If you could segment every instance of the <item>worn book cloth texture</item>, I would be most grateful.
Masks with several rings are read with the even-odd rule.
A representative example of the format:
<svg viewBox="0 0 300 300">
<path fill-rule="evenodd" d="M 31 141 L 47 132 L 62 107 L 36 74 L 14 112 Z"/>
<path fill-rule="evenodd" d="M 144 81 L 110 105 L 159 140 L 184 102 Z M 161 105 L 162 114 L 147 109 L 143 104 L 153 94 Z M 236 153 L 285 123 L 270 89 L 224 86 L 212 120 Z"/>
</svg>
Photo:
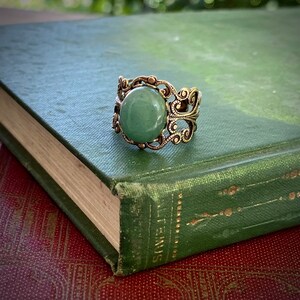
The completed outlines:
<svg viewBox="0 0 300 300">
<path fill-rule="evenodd" d="M 113 276 L 108 264 L 103 260 L 25 169 L 2 144 L 0 151 L 0 299 L 151 299 L 230 299 L 234 300 L 243 299 L 287 299 L 291 300 L 300 298 L 300 245 L 299 240 L 300 226 L 223 248 L 211 251 L 171 264 L 124 278 Z"/>
<path fill-rule="evenodd" d="M 63 193 L 54 193 L 57 189 L 37 165 L 0 125 L 1 138 L 77 225 L 83 233 L 112 265 L 118 274 L 127 274 L 182 258 L 196 253 L 299 224 L 300 220 L 299 190 L 300 174 L 300 113 L 299 96 L 300 92 L 299 51 L 299 9 L 285 9 L 275 11 L 258 10 L 228 11 L 138 16 L 43 24 L 32 24 L 0 27 L 0 80 L 4 89 L 64 145 L 83 162 L 90 167 L 121 201 L 120 216 L 121 220 L 120 253 L 118 263 L 116 252 L 112 247 L 102 247 L 96 231 L 84 225 L 86 221 L 75 208 L 68 208 Z M 169 145 L 159 152 L 141 151 L 123 141 L 111 128 L 112 116 L 116 93 L 118 76 L 133 77 L 153 74 L 174 84 L 176 88 L 196 86 L 204 93 L 196 136 L 188 145 Z"/>
</svg>

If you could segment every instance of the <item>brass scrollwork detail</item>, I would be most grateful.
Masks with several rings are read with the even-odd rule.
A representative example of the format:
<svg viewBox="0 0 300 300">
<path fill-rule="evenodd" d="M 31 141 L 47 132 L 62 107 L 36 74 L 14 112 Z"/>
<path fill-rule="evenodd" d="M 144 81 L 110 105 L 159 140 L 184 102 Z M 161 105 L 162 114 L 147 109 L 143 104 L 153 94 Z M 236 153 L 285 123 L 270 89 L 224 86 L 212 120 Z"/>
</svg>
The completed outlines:
<svg viewBox="0 0 300 300">
<path fill-rule="evenodd" d="M 196 88 L 183 88 L 177 91 L 175 87 L 167 81 L 163 80 L 158 80 L 156 76 L 150 75 L 152 76 L 140 76 L 133 79 L 127 79 L 121 76 L 119 77 L 117 94 L 112 126 L 116 133 L 120 133 L 121 132 L 126 142 L 136 145 L 142 149 L 149 148 L 153 150 L 158 150 L 164 147 L 167 143 L 172 142 L 173 144 L 186 143 L 192 139 L 194 133 L 197 129 L 197 125 L 196 121 L 199 115 L 199 106 L 201 102 L 201 92 Z M 165 129 L 160 134 L 157 138 L 150 142 L 142 143 L 138 143 L 128 138 L 122 131 L 119 120 L 122 103 L 128 93 L 134 89 L 142 86 L 147 86 L 158 91 L 165 101 L 167 109 L 167 120 Z M 178 121 L 183 121 L 186 125 L 178 131 Z"/>
</svg>

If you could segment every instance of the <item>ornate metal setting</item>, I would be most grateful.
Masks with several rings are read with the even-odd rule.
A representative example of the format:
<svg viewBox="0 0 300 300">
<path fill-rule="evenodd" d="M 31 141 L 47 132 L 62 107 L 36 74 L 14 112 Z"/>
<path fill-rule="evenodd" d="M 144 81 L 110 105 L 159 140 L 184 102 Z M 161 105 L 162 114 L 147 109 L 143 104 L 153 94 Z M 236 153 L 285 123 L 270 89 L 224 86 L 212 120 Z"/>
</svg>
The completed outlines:
<svg viewBox="0 0 300 300">
<path fill-rule="evenodd" d="M 173 85 L 164 80 L 158 80 L 156 76 L 150 75 L 152 76 L 140 76 L 133 79 L 127 79 L 121 76 L 119 77 L 117 94 L 112 126 L 116 133 L 121 133 L 126 142 L 136 145 L 141 149 L 149 148 L 153 150 L 158 150 L 164 147 L 168 142 L 172 142 L 173 144 L 186 143 L 192 139 L 194 133 L 197 129 L 196 119 L 199 117 L 199 106 L 201 102 L 201 92 L 196 88 L 183 88 L 177 91 Z M 121 106 L 123 101 L 128 93 L 134 89 L 143 86 L 147 86 L 158 91 L 166 102 L 167 112 L 167 120 L 165 128 L 155 140 L 145 143 L 138 143 L 128 138 L 123 132 L 119 122 Z M 181 120 L 187 125 L 183 128 L 177 128 L 179 127 L 177 122 Z"/>
</svg>

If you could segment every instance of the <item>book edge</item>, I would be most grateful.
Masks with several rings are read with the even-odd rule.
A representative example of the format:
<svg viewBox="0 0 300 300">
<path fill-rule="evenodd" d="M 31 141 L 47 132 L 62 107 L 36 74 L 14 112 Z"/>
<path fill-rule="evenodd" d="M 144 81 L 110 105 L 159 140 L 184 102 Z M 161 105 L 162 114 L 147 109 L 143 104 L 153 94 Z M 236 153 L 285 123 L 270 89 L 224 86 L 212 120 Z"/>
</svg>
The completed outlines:
<svg viewBox="0 0 300 300">
<path fill-rule="evenodd" d="M 112 178 L 108 176 L 100 170 L 90 162 L 77 151 L 69 142 L 65 140 L 63 136 L 62 136 L 50 126 L 28 105 L 13 92 L 4 82 L 0 80 L 0 88 L 7 94 L 23 109 L 33 118 L 40 124 L 56 139 L 70 152 L 75 156 L 95 174 L 110 190 L 114 184 Z"/>
<path fill-rule="evenodd" d="M 43 168 L 57 183 L 72 200 L 94 224 L 114 247 L 117 251 L 119 248 L 119 213 L 120 199 L 112 194 L 111 190 L 85 165 L 62 144 L 40 123 L 34 118 L 8 94 L 2 89 L 0 89 L 1 98 L 0 100 L 1 114 L 1 123 L 10 133 L 29 153 Z M 104 217 L 99 219 L 98 216 Z"/>
<path fill-rule="evenodd" d="M 0 139 L 13 154 L 42 187 L 56 204 L 68 217 L 76 227 L 93 246 L 96 250 L 105 260 L 111 267 L 113 272 L 116 273 L 119 254 L 96 227 L 63 190 L 47 173 L 28 152 L 24 148 L 8 131 L 1 123 L 0 125 Z"/>
</svg>

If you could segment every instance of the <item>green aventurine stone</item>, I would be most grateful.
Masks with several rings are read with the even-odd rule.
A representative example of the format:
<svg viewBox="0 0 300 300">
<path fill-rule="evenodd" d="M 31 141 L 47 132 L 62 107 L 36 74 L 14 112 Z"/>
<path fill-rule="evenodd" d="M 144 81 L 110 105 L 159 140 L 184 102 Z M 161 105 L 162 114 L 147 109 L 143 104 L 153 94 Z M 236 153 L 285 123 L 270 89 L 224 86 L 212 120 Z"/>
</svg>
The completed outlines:
<svg viewBox="0 0 300 300">
<path fill-rule="evenodd" d="M 165 101 L 158 91 L 146 86 L 133 89 L 123 100 L 120 112 L 120 125 L 125 135 L 134 141 L 140 143 L 150 142 L 157 138 L 164 128 L 166 124 L 167 112 Z"/>
</svg>

